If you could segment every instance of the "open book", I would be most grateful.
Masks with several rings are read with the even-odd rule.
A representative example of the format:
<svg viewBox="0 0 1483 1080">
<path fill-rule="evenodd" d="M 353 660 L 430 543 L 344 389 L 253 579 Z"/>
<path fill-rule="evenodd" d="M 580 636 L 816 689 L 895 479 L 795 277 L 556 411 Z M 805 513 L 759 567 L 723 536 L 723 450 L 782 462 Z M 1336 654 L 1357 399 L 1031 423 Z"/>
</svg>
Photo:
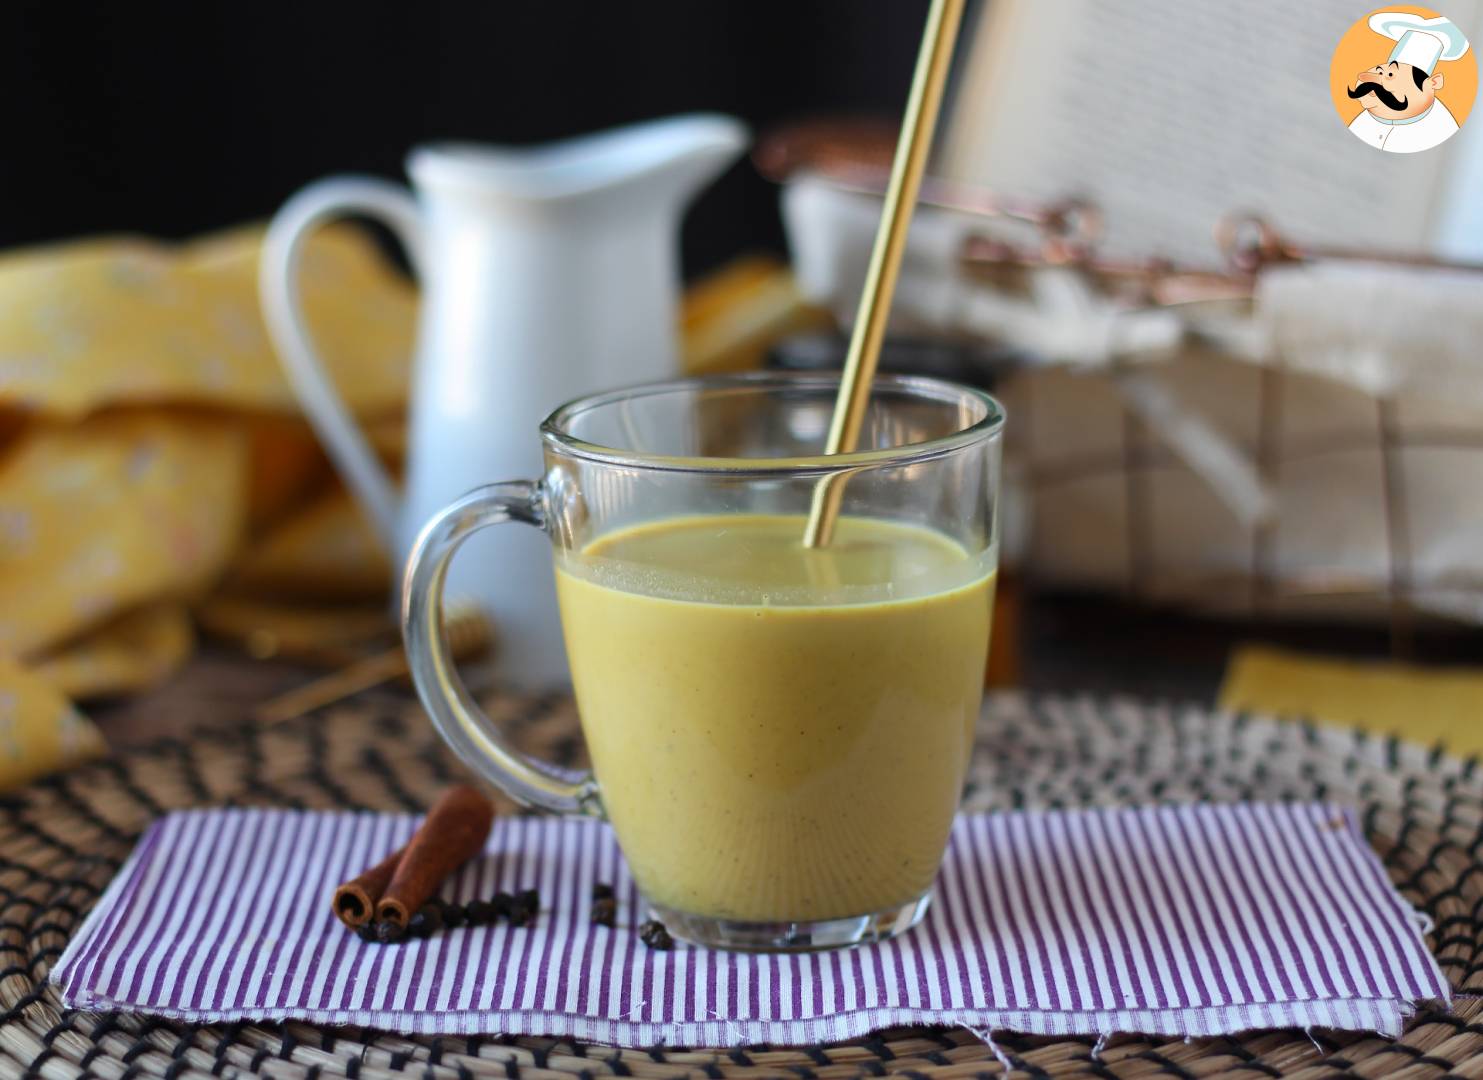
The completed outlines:
<svg viewBox="0 0 1483 1080">
<path fill-rule="evenodd" d="M 945 176 L 1009 195 L 1053 199 L 1074 195 L 1089 197 L 1105 211 L 1105 250 L 1122 255 L 1161 255 L 1206 264 L 1219 260 L 1212 229 L 1223 214 L 1252 210 L 1303 243 L 1430 252 L 1483 260 L 1483 104 L 1447 144 L 1416 154 L 1382 154 L 1353 137 L 1335 115 L 1328 84 L 1329 63 L 1340 38 L 1374 0 L 1139 0 L 1134 4 L 1087 0 L 988 0 L 966 43 L 939 166 Z M 1483 43 L 1483 1 L 1450 0 L 1446 14 L 1478 45 Z"/>
</svg>

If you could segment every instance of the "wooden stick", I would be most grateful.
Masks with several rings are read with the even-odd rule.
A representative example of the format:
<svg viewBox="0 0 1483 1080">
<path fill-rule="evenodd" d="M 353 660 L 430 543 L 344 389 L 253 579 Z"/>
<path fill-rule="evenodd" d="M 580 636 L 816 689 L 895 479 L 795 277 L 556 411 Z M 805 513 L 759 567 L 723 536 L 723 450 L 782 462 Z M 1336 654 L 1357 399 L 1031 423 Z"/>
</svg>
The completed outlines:
<svg viewBox="0 0 1483 1080">
<path fill-rule="evenodd" d="M 381 653 L 357 661 L 344 668 L 280 695 L 257 708 L 254 714 L 257 723 L 266 726 L 281 724 L 404 675 L 408 672 L 408 661 L 402 646 L 398 645 Z M 464 659 L 487 651 L 492 640 L 492 629 L 479 608 L 465 605 L 452 607 L 446 625 L 450 651 L 455 659 Z"/>
<path fill-rule="evenodd" d="M 829 455 L 854 451 L 867 406 L 910 222 L 932 140 L 965 0 L 932 0 L 897 146 L 890 179 L 855 322 L 825 451 Z M 806 547 L 824 547 L 830 542 L 847 474 L 834 474 L 817 484 L 804 540 Z"/>
</svg>

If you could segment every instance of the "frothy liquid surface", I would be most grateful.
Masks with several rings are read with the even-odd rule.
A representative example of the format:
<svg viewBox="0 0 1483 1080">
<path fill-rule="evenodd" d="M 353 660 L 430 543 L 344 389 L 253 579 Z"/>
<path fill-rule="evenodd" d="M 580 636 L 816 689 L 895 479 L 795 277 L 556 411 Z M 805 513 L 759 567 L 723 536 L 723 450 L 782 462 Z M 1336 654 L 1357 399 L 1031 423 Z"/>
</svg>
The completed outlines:
<svg viewBox="0 0 1483 1080">
<path fill-rule="evenodd" d="M 802 548 L 803 516 L 719 515 L 675 519 L 612 533 L 558 562 L 557 585 L 578 704 L 607 810 L 641 889 L 655 902 L 692 914 L 762 921 L 819 920 L 872 913 L 909 902 L 928 889 L 941 856 L 963 781 L 981 694 L 993 588 L 992 563 L 929 529 L 865 519 L 840 518 L 833 544 L 819 551 Z"/>
</svg>

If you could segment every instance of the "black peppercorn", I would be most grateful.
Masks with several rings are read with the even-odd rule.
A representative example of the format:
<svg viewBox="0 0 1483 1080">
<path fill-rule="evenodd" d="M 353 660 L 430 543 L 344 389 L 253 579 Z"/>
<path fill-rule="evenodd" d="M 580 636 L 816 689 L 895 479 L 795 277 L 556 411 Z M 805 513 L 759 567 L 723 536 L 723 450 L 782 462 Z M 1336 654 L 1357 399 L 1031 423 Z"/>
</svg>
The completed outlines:
<svg viewBox="0 0 1483 1080">
<path fill-rule="evenodd" d="M 440 906 L 432 904 L 427 904 L 414 913 L 407 925 L 407 932 L 410 936 L 419 937 L 427 937 L 437 932 L 443 928 L 443 912 Z"/>
<path fill-rule="evenodd" d="M 615 896 L 613 886 L 609 884 L 599 882 L 592 885 L 591 896 L 594 901 L 597 901 L 611 898 Z"/>
<path fill-rule="evenodd" d="M 391 944 L 401 941 L 405 935 L 405 929 L 400 925 L 390 920 L 386 920 L 376 924 L 376 932 L 377 940 L 383 944 Z"/>
<path fill-rule="evenodd" d="M 656 920 L 648 920 L 639 927 L 639 935 L 642 942 L 650 948 L 661 951 L 666 951 L 672 949 L 674 943 L 672 938 L 662 923 Z"/>
<path fill-rule="evenodd" d="M 539 892 L 535 889 L 526 889 L 509 898 L 507 916 L 511 926 L 524 927 L 531 925 L 538 915 L 540 903 Z M 500 903 L 500 897 L 496 896 L 496 903 Z"/>
<path fill-rule="evenodd" d="M 465 906 L 465 910 L 469 925 L 476 926 L 493 924 L 498 920 L 499 912 L 497 908 L 493 903 L 483 900 L 473 900 Z"/>
<path fill-rule="evenodd" d="M 595 925 L 605 926 L 610 928 L 614 927 L 616 922 L 617 904 L 615 899 L 611 896 L 594 899 L 591 907 L 590 922 Z"/>
<path fill-rule="evenodd" d="M 515 898 L 504 892 L 497 892 L 491 901 L 499 917 L 509 918 L 515 905 Z"/>
<path fill-rule="evenodd" d="M 370 943 L 379 943 L 376 924 L 368 922 L 354 928 L 354 933 L 363 941 Z"/>
</svg>

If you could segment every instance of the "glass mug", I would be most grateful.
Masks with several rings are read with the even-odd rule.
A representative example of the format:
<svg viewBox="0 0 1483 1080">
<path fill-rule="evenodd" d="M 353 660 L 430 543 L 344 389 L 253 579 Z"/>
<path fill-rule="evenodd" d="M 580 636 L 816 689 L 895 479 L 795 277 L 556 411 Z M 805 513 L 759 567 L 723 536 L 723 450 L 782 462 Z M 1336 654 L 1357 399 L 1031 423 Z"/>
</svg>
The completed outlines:
<svg viewBox="0 0 1483 1080">
<path fill-rule="evenodd" d="M 526 806 L 609 819 L 645 903 L 675 936 L 716 948 L 814 949 L 876 939 L 907 929 L 922 918 L 964 783 L 982 694 L 996 563 L 1002 410 L 986 393 L 923 377 L 878 377 L 854 454 L 821 456 L 839 380 L 827 375 L 751 374 L 659 383 L 584 398 L 557 409 L 541 426 L 546 474 L 541 480 L 496 484 L 473 491 L 431 519 L 410 555 L 404 587 L 403 628 L 417 692 L 439 731 L 470 768 Z M 473 532 L 511 520 L 541 528 L 552 542 L 565 643 L 593 775 L 573 774 L 519 753 L 478 707 L 455 674 L 441 629 L 444 579 L 454 550 Z M 840 511 L 829 545 L 806 549 L 801 538 L 819 484 L 837 485 Z"/>
</svg>

